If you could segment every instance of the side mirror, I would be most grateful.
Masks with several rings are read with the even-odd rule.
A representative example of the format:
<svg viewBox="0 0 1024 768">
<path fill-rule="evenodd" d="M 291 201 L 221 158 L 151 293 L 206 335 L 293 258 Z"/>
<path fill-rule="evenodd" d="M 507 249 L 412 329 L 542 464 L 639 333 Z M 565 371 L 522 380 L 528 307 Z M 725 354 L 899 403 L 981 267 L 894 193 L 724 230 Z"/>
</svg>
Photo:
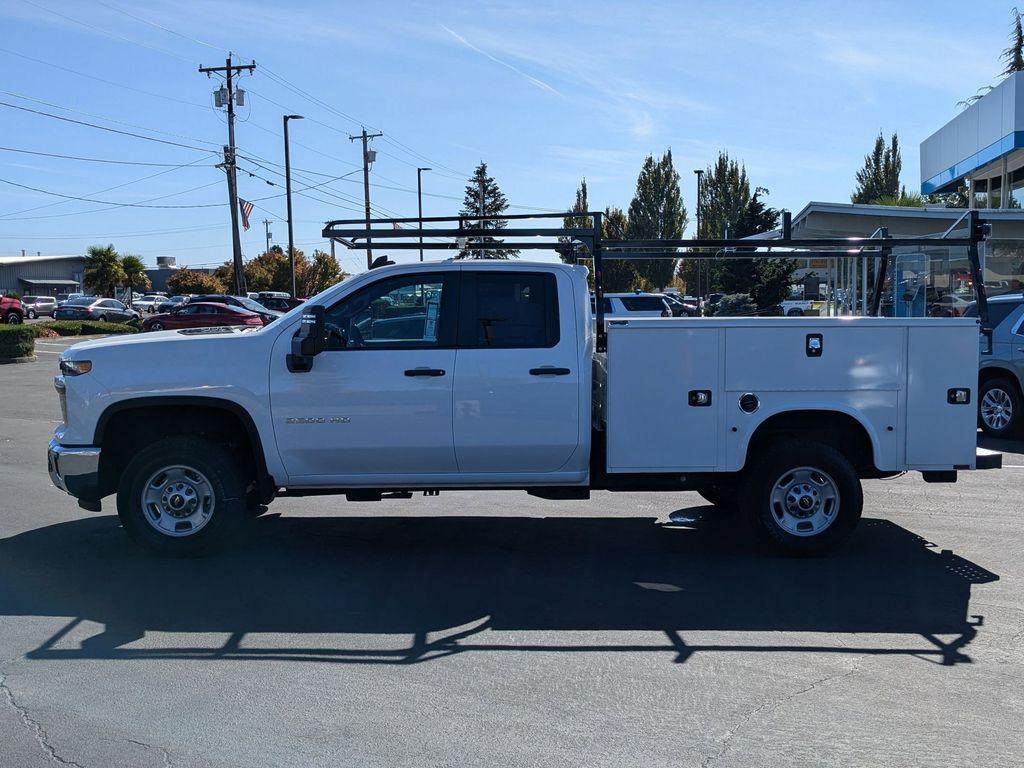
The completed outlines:
<svg viewBox="0 0 1024 768">
<path fill-rule="evenodd" d="M 302 314 L 300 327 L 292 339 L 292 350 L 286 360 L 289 371 L 294 372 L 309 372 L 312 368 L 313 358 L 323 352 L 326 346 L 325 321 L 325 308 L 321 305 L 315 305 L 308 308 Z"/>
</svg>

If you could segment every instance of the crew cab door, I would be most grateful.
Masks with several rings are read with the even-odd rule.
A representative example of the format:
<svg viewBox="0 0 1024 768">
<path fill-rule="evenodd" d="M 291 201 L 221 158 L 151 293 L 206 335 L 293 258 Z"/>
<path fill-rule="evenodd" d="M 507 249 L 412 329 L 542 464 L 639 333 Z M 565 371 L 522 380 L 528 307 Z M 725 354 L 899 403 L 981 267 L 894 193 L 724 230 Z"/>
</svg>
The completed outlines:
<svg viewBox="0 0 1024 768">
<path fill-rule="evenodd" d="M 272 413 L 279 452 L 291 482 L 324 485 L 383 483 L 405 476 L 456 472 L 452 427 L 452 392 L 454 375 L 458 269 L 388 276 L 352 292 L 325 310 L 330 339 L 327 350 L 317 356 L 310 372 L 288 372 L 285 359 L 290 348 L 291 334 L 284 334 L 276 345 L 271 375 Z"/>
<path fill-rule="evenodd" d="M 577 336 L 573 313 L 567 309 L 574 306 L 572 281 L 561 272 L 521 271 L 502 266 L 501 270 L 463 267 L 454 391 L 454 440 L 459 472 L 496 474 L 556 472 L 566 464 L 580 443 L 580 377 Z"/>
</svg>

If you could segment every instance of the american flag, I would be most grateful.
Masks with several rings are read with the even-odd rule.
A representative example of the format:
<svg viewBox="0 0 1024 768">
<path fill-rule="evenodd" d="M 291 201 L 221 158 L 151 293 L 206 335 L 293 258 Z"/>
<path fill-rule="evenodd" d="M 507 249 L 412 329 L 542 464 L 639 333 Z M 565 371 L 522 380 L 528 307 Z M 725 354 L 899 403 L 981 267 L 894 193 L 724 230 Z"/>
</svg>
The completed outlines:
<svg viewBox="0 0 1024 768">
<path fill-rule="evenodd" d="M 243 199 L 239 198 L 239 206 L 242 218 L 243 226 L 244 230 L 248 230 L 250 228 L 249 219 L 254 207 L 252 203 Z"/>
</svg>

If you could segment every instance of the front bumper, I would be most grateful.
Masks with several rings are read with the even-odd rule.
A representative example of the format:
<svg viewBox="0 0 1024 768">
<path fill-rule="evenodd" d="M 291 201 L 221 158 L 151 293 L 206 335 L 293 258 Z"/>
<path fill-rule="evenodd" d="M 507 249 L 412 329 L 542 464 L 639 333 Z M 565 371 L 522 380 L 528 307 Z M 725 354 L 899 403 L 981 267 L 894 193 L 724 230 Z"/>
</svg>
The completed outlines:
<svg viewBox="0 0 1024 768">
<path fill-rule="evenodd" d="M 99 500 L 99 466 L 101 450 L 99 447 L 85 446 L 70 447 L 61 445 L 55 440 L 50 440 L 47 456 L 48 472 L 53 483 L 59 489 L 77 498 L 92 501 Z"/>
</svg>

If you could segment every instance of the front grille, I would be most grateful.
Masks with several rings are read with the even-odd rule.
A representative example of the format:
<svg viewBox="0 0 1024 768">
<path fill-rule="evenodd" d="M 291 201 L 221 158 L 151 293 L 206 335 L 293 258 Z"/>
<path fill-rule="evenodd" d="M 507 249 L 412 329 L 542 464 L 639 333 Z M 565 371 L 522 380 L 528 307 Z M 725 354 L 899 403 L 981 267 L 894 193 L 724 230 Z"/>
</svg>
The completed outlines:
<svg viewBox="0 0 1024 768">
<path fill-rule="evenodd" d="M 60 405 L 62 422 L 65 426 L 68 424 L 67 402 L 66 393 L 66 387 L 62 378 L 63 377 L 55 377 L 54 382 L 54 386 L 57 392 Z"/>
</svg>

